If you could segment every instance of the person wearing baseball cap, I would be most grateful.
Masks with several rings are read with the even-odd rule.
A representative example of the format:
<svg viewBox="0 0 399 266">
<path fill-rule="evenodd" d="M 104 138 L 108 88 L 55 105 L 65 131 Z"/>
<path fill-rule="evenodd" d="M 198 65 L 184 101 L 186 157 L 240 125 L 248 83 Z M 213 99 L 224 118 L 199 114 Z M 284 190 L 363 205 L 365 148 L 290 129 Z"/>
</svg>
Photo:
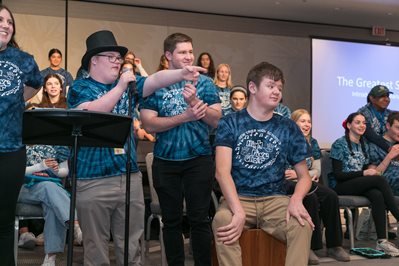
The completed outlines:
<svg viewBox="0 0 399 266">
<path fill-rule="evenodd" d="M 127 157 L 125 149 L 90 147 L 81 147 L 77 159 L 77 186 L 76 205 L 83 235 L 84 255 L 84 265 L 110 265 L 108 250 L 109 231 L 112 235 L 117 265 L 123 265 L 124 245 L 125 198 L 126 166 Z M 202 67 L 189 66 L 176 70 L 166 70 L 158 72 L 148 77 L 135 76 L 132 71 L 126 71 L 119 76 L 124 55 L 129 51 L 126 47 L 118 45 L 112 32 L 107 30 L 101 30 L 90 35 L 86 41 L 87 50 L 81 59 L 82 68 L 89 72 L 89 77 L 75 81 L 68 93 L 67 103 L 69 108 L 80 109 L 86 109 L 92 111 L 108 112 L 123 115 L 128 115 L 128 83 L 135 81 L 137 96 L 132 99 L 132 112 L 140 100 L 150 95 L 156 90 L 184 80 L 196 83 L 199 76 L 199 71 L 204 71 Z M 129 229 L 129 265 L 142 265 L 139 241 L 144 232 L 144 201 L 142 185 L 142 176 L 137 165 L 135 144 L 133 134 L 130 138 L 131 142 L 131 182 L 130 213 L 134 215 L 134 219 L 130 219 Z"/>
<path fill-rule="evenodd" d="M 374 86 L 370 91 L 367 98 L 367 102 L 370 102 L 370 96 L 374 98 L 380 98 L 384 96 L 388 96 L 389 98 L 389 94 L 393 94 L 386 86 L 382 85 L 376 85 L 378 86 Z"/>
<path fill-rule="evenodd" d="M 384 85 L 375 85 L 370 91 L 367 97 L 367 104 L 359 109 L 358 112 L 362 113 L 365 116 L 367 125 L 365 136 L 369 141 L 375 144 L 383 149 L 383 150 L 388 151 L 390 147 L 386 143 L 382 137 L 386 131 L 386 124 L 388 116 L 392 111 L 388 107 L 390 103 L 390 95 L 392 92 Z"/>
</svg>

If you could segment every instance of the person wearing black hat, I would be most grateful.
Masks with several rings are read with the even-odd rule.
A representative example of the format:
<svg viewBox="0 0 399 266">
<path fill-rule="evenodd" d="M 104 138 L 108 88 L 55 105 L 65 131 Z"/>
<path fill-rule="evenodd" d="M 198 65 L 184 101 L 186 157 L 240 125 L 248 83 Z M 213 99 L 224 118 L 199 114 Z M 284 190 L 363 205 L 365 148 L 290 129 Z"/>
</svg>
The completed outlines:
<svg viewBox="0 0 399 266">
<path fill-rule="evenodd" d="M 211 265 L 211 234 L 208 211 L 210 206 L 212 185 L 214 178 L 214 167 L 209 140 L 209 126 L 216 128 L 221 115 L 221 102 L 216 88 L 211 79 L 201 74 L 197 83 L 177 82 L 170 86 L 166 86 L 146 99 L 141 108 L 141 118 L 144 128 L 148 132 L 156 132 L 157 136 L 154 148 L 153 174 L 154 186 L 158 195 L 162 212 L 163 230 L 163 235 L 168 265 L 184 265 L 184 247 L 182 235 L 183 198 L 185 199 L 188 218 L 190 224 L 193 255 L 196 265 Z M 182 33 L 175 33 L 168 36 L 164 41 L 164 53 L 169 62 L 169 69 L 178 70 L 192 65 L 194 61 L 192 38 Z"/>
<path fill-rule="evenodd" d="M 125 169 L 127 157 L 124 149 L 83 147 L 79 149 L 77 168 L 77 209 L 83 235 L 84 255 L 84 265 L 110 265 L 108 250 L 109 232 L 111 231 L 114 243 L 117 265 L 123 265 L 125 189 Z M 82 59 L 82 67 L 89 72 L 89 77 L 75 81 L 68 94 L 67 104 L 69 108 L 86 109 L 94 111 L 110 112 L 124 115 L 128 115 L 128 97 L 127 88 L 129 82 L 136 81 L 138 100 L 148 96 L 157 89 L 182 80 L 196 81 L 202 68 L 189 66 L 182 69 L 172 71 L 168 70 L 158 72 L 146 78 L 137 76 L 135 77 L 132 71 L 126 71 L 119 76 L 121 64 L 128 49 L 118 45 L 112 32 L 104 30 L 91 34 L 86 41 L 87 50 Z M 129 254 L 129 265 L 142 265 L 139 242 L 144 230 L 144 203 L 142 185 L 142 177 L 137 165 L 134 139 L 132 135 L 131 161 L 132 161 L 130 213 L 134 215 L 134 219 L 130 219 Z M 132 108 L 136 108 L 137 100 L 134 96 Z"/>
<path fill-rule="evenodd" d="M 358 112 L 362 113 L 365 116 L 367 125 L 365 135 L 366 138 L 371 142 L 382 148 L 383 150 L 388 151 L 390 147 L 386 143 L 383 138 L 383 136 L 386 131 L 386 124 L 388 116 L 392 111 L 388 107 L 390 103 L 390 99 L 389 95 L 393 93 L 384 85 L 375 85 L 370 91 L 367 97 L 367 104 L 359 109 Z"/>
</svg>

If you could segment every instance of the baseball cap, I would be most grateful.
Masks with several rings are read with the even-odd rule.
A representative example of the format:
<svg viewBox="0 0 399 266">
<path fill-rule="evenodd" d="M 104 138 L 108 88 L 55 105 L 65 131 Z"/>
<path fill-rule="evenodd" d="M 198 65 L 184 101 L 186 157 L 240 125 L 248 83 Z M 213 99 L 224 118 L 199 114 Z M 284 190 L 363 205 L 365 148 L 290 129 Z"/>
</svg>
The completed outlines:
<svg viewBox="0 0 399 266">
<path fill-rule="evenodd" d="M 370 91 L 368 95 L 369 96 L 377 97 L 381 97 L 390 94 L 394 93 L 390 91 L 386 86 L 382 85 L 375 85 Z"/>
</svg>

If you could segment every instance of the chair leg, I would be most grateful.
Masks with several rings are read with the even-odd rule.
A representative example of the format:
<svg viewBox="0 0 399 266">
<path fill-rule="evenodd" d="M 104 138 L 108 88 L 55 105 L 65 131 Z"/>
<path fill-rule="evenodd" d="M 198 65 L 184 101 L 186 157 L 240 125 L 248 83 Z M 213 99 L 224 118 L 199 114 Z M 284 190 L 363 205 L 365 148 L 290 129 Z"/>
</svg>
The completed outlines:
<svg viewBox="0 0 399 266">
<path fill-rule="evenodd" d="M 345 211 L 347 214 L 348 221 L 349 225 L 348 224 L 349 228 L 346 230 L 349 230 L 350 248 L 354 248 L 354 233 L 353 218 L 352 213 L 350 208 L 346 207 L 345 206 Z"/>
<path fill-rule="evenodd" d="M 17 216 L 15 216 L 14 233 L 14 255 L 15 263 L 17 266 L 18 252 L 18 243 L 19 227 L 19 217 Z"/>
<path fill-rule="evenodd" d="M 150 255 L 149 254 L 149 244 L 148 242 L 150 241 L 151 227 L 152 221 L 154 217 L 154 215 L 152 214 L 148 217 L 147 222 L 147 229 L 145 238 L 146 242 L 146 246 L 145 251 L 146 256 Z"/>
<path fill-rule="evenodd" d="M 163 233 L 162 231 L 163 227 L 162 216 L 158 215 L 157 217 L 159 222 L 160 229 L 159 234 L 160 245 L 161 253 L 161 266 L 167 266 L 167 262 L 165 250 L 163 238 Z"/>
<path fill-rule="evenodd" d="M 142 265 L 145 265 L 145 253 L 146 247 L 145 234 L 143 233 L 140 239 L 141 253 L 141 257 Z"/>
</svg>

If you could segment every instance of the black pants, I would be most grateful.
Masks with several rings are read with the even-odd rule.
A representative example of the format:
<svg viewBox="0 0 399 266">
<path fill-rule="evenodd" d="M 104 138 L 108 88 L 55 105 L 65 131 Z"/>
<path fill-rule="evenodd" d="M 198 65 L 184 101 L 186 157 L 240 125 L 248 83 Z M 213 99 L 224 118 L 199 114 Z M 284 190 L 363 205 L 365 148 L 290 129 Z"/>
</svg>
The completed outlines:
<svg viewBox="0 0 399 266">
<path fill-rule="evenodd" d="M 303 202 L 304 206 L 310 215 L 315 226 L 315 228 L 312 234 L 311 245 L 312 250 L 323 249 L 321 221 L 326 229 L 325 234 L 327 248 L 342 246 L 342 231 L 339 208 L 338 198 L 336 192 L 321 184 L 313 182 L 313 187 L 317 185 L 317 189 L 312 193 L 304 198 Z M 292 194 L 295 188 L 296 182 L 291 181 L 287 181 L 286 185 L 288 194 Z"/>
<path fill-rule="evenodd" d="M 26 165 L 26 150 L 24 149 L 14 152 L 0 154 L 0 206 L 0 255 L 1 265 L 8 266 L 12 266 L 16 265 L 14 258 L 14 225 L 16 204 L 21 187 L 23 183 Z"/>
<path fill-rule="evenodd" d="M 365 196 L 371 202 L 372 214 L 375 223 L 377 236 L 380 239 L 386 239 L 386 210 L 390 210 L 392 214 L 398 221 L 399 217 L 399 209 L 396 203 L 391 189 L 385 178 L 382 176 L 362 176 L 345 181 L 337 184 L 334 190 L 340 195 L 354 195 Z"/>
<path fill-rule="evenodd" d="M 154 186 L 157 192 L 159 198 L 162 214 L 162 220 L 164 224 L 163 235 L 167 260 L 170 266 L 184 265 L 184 248 L 182 234 L 183 198 L 185 199 L 188 219 L 190 224 L 193 255 L 196 266 L 211 265 L 211 241 L 212 237 L 209 218 L 209 209 L 211 197 L 212 183 L 214 176 L 214 165 L 211 156 L 204 156 L 193 159 L 184 161 L 168 161 L 154 158 L 153 167 L 153 174 Z"/>
</svg>

